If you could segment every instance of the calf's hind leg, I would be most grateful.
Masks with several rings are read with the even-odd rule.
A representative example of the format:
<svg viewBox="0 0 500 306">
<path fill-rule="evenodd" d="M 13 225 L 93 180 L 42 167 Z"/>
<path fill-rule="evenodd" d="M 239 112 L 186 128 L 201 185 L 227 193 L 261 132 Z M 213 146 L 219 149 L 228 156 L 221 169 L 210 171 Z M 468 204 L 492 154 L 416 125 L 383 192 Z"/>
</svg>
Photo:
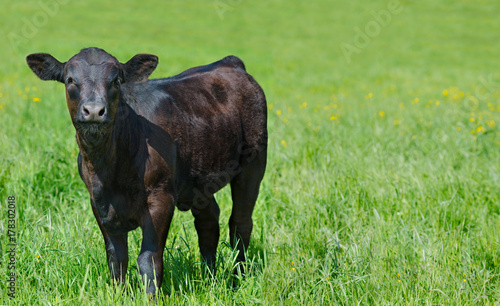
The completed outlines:
<svg viewBox="0 0 500 306">
<path fill-rule="evenodd" d="M 215 272 L 216 251 L 219 238 L 219 219 L 220 209 L 213 196 L 212 196 L 206 205 L 200 205 L 201 207 L 205 206 L 202 210 L 193 207 L 191 210 L 195 219 L 194 223 L 198 235 L 200 252 L 204 260 L 214 274 Z"/>
<path fill-rule="evenodd" d="M 233 204 L 232 212 L 229 220 L 230 240 L 231 246 L 239 251 L 237 258 L 238 262 L 245 261 L 245 252 L 248 248 L 253 225 L 252 216 L 253 210 L 258 196 L 260 184 L 264 175 L 266 164 L 266 151 L 264 150 L 259 152 L 251 162 L 242 169 L 242 171 L 230 182 Z"/>
</svg>

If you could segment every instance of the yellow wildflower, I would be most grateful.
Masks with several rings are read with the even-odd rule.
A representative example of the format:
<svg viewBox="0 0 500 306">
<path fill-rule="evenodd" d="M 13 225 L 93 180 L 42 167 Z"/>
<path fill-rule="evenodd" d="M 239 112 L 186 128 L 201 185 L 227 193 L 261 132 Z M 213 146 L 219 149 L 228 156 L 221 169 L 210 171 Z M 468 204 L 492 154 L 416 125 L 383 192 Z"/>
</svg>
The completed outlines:
<svg viewBox="0 0 500 306">
<path fill-rule="evenodd" d="M 379 111 L 378 115 L 381 117 L 384 117 L 385 116 L 385 112 L 383 111 Z"/>
<path fill-rule="evenodd" d="M 40 102 L 41 101 L 40 98 L 36 97 L 32 99 L 34 100 L 32 101 L 36 102 Z"/>
<path fill-rule="evenodd" d="M 442 92 L 443 96 L 448 96 L 449 93 L 447 89 L 443 90 L 443 94 Z"/>
<path fill-rule="evenodd" d="M 282 113 L 282 111 L 281 110 L 277 110 L 277 115 L 281 115 Z"/>
<path fill-rule="evenodd" d="M 281 143 L 285 148 L 287 145 L 287 144 L 285 140 L 282 140 Z"/>
<path fill-rule="evenodd" d="M 330 120 L 334 121 L 332 120 L 337 120 L 338 118 L 334 116 L 332 116 L 331 115 Z"/>
<path fill-rule="evenodd" d="M 269 104 L 269 106 L 268 106 L 270 110 L 272 110 L 274 106 L 272 105 L 274 104 Z"/>
</svg>

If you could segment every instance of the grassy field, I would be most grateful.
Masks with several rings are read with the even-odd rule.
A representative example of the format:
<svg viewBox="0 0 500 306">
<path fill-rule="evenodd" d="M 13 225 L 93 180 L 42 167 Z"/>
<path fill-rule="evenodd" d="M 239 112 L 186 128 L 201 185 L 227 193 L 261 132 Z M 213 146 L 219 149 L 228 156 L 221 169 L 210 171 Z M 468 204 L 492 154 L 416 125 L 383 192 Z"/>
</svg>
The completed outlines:
<svg viewBox="0 0 500 306">
<path fill-rule="evenodd" d="M 177 211 L 167 240 L 164 283 L 158 298 L 160 304 L 195 305 L 264 304 L 268 305 L 389 304 L 494 304 L 500 302 L 500 117 L 499 4 L 497 0 L 347 1 L 254 1 L 232 0 L 198 1 L 166 1 L 156 5 L 129 0 L 115 1 L 28 1 L 3 1 L 0 26 L 4 40 L 0 78 L 0 196 L 2 261 L 0 271 L 0 304 L 25 305 L 140 305 L 149 304 L 137 273 L 136 259 L 140 248 L 141 230 L 129 235 L 130 259 L 127 282 L 118 288 L 111 284 L 101 235 L 91 211 L 88 194 L 78 175 L 76 160 L 78 150 L 64 98 L 64 85 L 38 80 L 25 63 L 27 53 L 48 52 L 64 62 L 84 47 L 100 46 L 124 62 L 137 53 L 157 54 L 161 62 L 151 78 L 171 76 L 193 66 L 209 63 L 231 54 L 241 57 L 268 97 L 269 162 L 254 215 L 254 230 L 249 254 L 248 274 L 235 291 L 231 286 L 231 273 L 235 256 L 228 245 L 227 225 L 231 206 L 229 189 L 225 189 L 216 195 L 221 208 L 221 237 L 217 278 L 202 279 L 196 233 L 191 214 Z M 16 298 L 8 297 L 9 261 L 8 196 L 15 196 L 17 245 L 15 250 Z"/>
</svg>

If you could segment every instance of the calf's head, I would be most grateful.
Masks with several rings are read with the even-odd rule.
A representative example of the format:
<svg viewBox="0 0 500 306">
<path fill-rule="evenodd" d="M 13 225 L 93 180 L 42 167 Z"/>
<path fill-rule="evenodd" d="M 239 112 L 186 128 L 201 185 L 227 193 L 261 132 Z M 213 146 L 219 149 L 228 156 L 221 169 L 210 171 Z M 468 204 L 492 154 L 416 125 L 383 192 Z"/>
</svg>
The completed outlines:
<svg viewBox="0 0 500 306">
<path fill-rule="evenodd" d="M 32 71 L 42 80 L 54 80 L 65 84 L 67 105 L 74 126 L 80 138 L 89 145 L 97 145 L 109 135 L 118 110 L 122 84 L 145 82 L 157 66 L 158 59 L 155 55 L 145 54 L 138 54 L 124 64 L 120 63 L 116 58 L 101 49 L 95 48 L 88 48 L 81 51 L 66 62 L 62 63 L 49 54 L 43 53 L 31 54 L 27 56 L 27 62 Z"/>
</svg>

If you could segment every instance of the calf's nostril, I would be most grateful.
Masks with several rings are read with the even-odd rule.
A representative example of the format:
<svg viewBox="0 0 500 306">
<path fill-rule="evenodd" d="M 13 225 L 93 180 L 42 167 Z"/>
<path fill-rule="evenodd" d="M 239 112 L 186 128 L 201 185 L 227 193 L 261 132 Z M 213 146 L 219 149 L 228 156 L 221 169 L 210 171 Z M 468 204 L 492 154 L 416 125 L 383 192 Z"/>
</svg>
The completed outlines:
<svg viewBox="0 0 500 306">
<path fill-rule="evenodd" d="M 98 113 L 101 118 L 105 113 L 105 108 L 103 108 L 98 112 L 100 113 Z"/>
<path fill-rule="evenodd" d="M 85 116 L 89 116 L 90 114 L 89 110 L 85 107 L 84 106 L 83 111 Z"/>
</svg>

